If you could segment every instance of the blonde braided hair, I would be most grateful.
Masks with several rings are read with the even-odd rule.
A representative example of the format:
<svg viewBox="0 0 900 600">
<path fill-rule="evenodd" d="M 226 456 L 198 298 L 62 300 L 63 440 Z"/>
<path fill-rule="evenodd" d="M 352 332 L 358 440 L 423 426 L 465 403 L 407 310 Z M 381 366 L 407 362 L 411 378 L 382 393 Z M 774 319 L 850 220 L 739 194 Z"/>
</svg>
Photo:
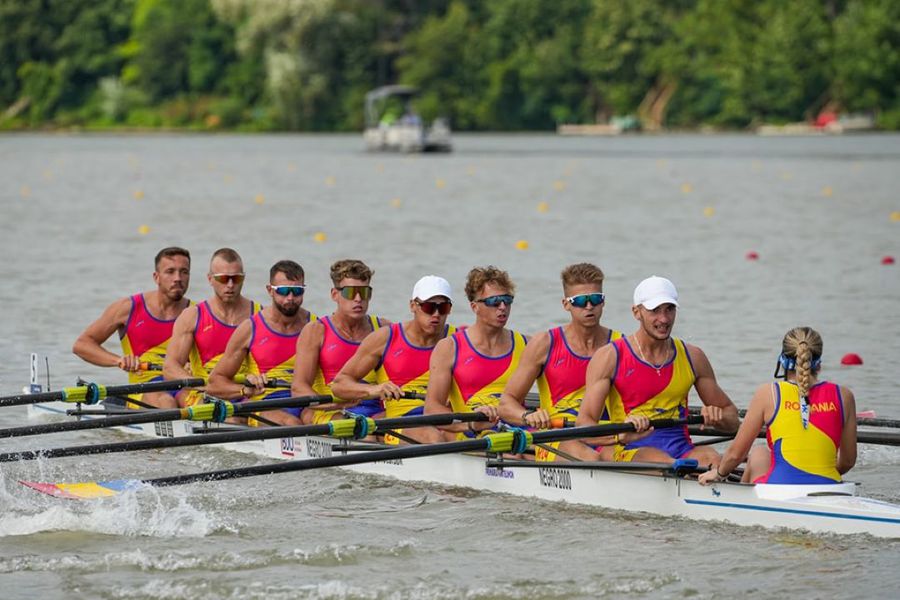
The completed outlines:
<svg viewBox="0 0 900 600">
<path fill-rule="evenodd" d="M 786 333 L 783 340 L 782 350 L 783 356 L 795 359 L 795 368 L 796 380 L 801 398 L 808 400 L 809 392 L 812 382 L 812 377 L 815 373 L 812 367 L 813 361 L 821 357 L 823 348 L 823 342 L 819 333 L 809 327 L 795 327 Z"/>
</svg>

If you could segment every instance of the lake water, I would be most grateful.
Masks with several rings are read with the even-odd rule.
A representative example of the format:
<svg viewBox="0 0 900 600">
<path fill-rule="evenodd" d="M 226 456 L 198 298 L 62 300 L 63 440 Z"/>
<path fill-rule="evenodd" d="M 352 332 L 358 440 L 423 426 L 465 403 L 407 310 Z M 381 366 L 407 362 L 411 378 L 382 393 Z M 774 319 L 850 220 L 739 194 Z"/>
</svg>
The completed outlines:
<svg viewBox="0 0 900 600">
<path fill-rule="evenodd" d="M 444 156 L 366 155 L 359 136 L 0 135 L 0 276 L 0 394 L 13 394 L 27 382 L 30 351 L 48 356 L 54 388 L 72 384 L 77 376 L 103 383 L 124 383 L 123 374 L 86 365 L 69 353 L 74 337 L 113 300 L 152 287 L 153 254 L 164 245 L 187 246 L 195 257 L 191 298 L 207 298 L 206 261 L 215 248 L 231 245 L 242 254 L 248 276 L 244 293 L 262 301 L 269 265 L 282 258 L 296 259 L 307 271 L 306 307 L 320 314 L 330 312 L 328 266 L 337 258 L 360 257 L 375 269 L 373 312 L 403 320 L 412 284 L 431 272 L 449 278 L 460 300 L 466 272 L 474 265 L 495 264 L 509 271 L 518 288 L 510 326 L 531 333 L 564 322 L 558 273 L 564 265 L 585 260 L 599 264 L 607 274 L 604 324 L 632 332 L 631 295 L 636 282 L 653 273 L 671 278 L 679 288 L 681 304 L 675 334 L 706 350 L 723 388 L 743 408 L 756 386 L 770 379 L 783 333 L 794 325 L 812 325 L 825 337 L 824 375 L 854 389 L 859 408 L 897 419 L 896 357 L 900 355 L 899 266 L 881 264 L 882 256 L 900 256 L 900 155 L 900 135 L 766 138 L 750 136 L 656 136 L 582 139 L 546 135 L 458 136 L 455 153 Z M 3 598 L 402 598 L 795 597 L 894 597 L 899 582 L 900 540 L 815 536 L 612 512 L 324 471 L 170 488 L 113 501 L 77 503 L 45 498 L 18 486 L 16 478 L 70 480 L 152 476 L 250 464 L 256 459 L 209 448 L 48 461 L 0 467 L 0 568 Z M 863 482 L 865 494 L 900 503 L 900 449 L 865 445 L 851 479 Z M 110 440 L 115 434 L 93 432 L 1 441 L 0 451 Z M 21 423 L 25 408 L 0 409 L 2 427 Z M 840 357 L 851 351 L 863 356 L 862 367 L 840 367 Z M 457 301 L 452 322 L 472 322 L 466 303 Z"/>
</svg>

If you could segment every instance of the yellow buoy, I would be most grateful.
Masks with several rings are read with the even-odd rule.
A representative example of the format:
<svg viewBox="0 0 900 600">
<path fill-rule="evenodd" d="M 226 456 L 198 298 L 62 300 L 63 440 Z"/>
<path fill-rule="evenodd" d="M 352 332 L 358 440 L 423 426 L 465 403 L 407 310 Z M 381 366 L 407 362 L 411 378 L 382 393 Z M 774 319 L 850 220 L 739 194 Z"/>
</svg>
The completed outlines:
<svg viewBox="0 0 900 600">
<path fill-rule="evenodd" d="M 335 185 L 336 183 L 336 178 L 333 176 L 329 176 L 325 178 L 325 185 L 331 187 Z"/>
<path fill-rule="evenodd" d="M 226 183 L 230 183 L 234 181 L 234 177 L 231 175 L 229 174 L 227 174 L 223 176 L 223 181 Z"/>
<path fill-rule="evenodd" d="M 383 173 L 385 169 L 384 165 L 380 163 L 378 164 L 376 164 L 376 171 L 379 173 Z"/>
<path fill-rule="evenodd" d="M 297 168 L 296 164 L 292 163 L 289 163 L 287 167 L 288 171 L 290 172 L 294 172 L 298 169 Z"/>
<path fill-rule="evenodd" d="M 751 167 L 754 172 L 758 172 L 762 170 L 762 164 L 759 160 L 755 160 L 751 162 Z"/>
<path fill-rule="evenodd" d="M 706 208 L 705 206 L 703 213 L 706 217 L 710 217 L 714 216 L 716 210 L 712 207 L 708 206 Z"/>
<path fill-rule="evenodd" d="M 668 165 L 668 160 L 666 159 L 657 159 L 656 164 L 657 168 L 663 169 L 664 168 Z"/>
<path fill-rule="evenodd" d="M 895 211 L 890 214 L 890 220 L 894 222 L 900 222 L 900 211 Z"/>
<path fill-rule="evenodd" d="M 467 175 L 471 176 L 475 174 L 476 172 L 476 168 L 473 166 L 468 166 L 466 170 Z"/>
<path fill-rule="evenodd" d="M 446 181 L 443 179 L 440 178 L 436 179 L 435 184 L 436 188 L 441 189 L 443 189 L 446 185 Z"/>
<path fill-rule="evenodd" d="M 265 198 L 263 194 L 257 194 L 254 199 L 255 203 L 260 205 L 264 203 L 265 202 Z"/>
<path fill-rule="evenodd" d="M 515 245 L 518 250 L 526 250 L 530 247 L 528 241 L 524 240 L 518 240 Z"/>
<path fill-rule="evenodd" d="M 566 182 L 561 180 L 558 180 L 554 182 L 553 186 L 556 191 L 563 191 L 565 190 L 567 186 Z"/>
<path fill-rule="evenodd" d="M 43 174 L 44 179 L 48 180 L 53 180 L 54 176 L 54 173 L 49 169 L 45 169 L 42 174 Z"/>
<path fill-rule="evenodd" d="M 680 188 L 681 192 L 685 194 L 690 194 L 693 190 L 693 186 L 689 183 L 683 183 Z"/>
<path fill-rule="evenodd" d="M 826 197 L 831 197 L 833 194 L 833 188 L 830 186 L 826 186 L 821 189 L 821 194 Z"/>
<path fill-rule="evenodd" d="M 549 209 L 549 205 L 547 202 L 543 201 L 539 203 L 538 202 L 537 208 L 538 212 L 542 213 L 546 213 Z"/>
<path fill-rule="evenodd" d="M 781 174 L 781 178 L 786 181 L 790 181 L 793 177 L 792 173 L 788 172 L 782 172 Z"/>
<path fill-rule="evenodd" d="M 318 243 L 322 243 L 326 241 L 327 237 L 325 233 L 320 231 L 314 234 L 313 239 L 314 241 Z"/>
<path fill-rule="evenodd" d="M 29 186 L 25 185 L 20 188 L 20 193 L 22 197 L 29 197 L 31 194 L 31 190 Z"/>
<path fill-rule="evenodd" d="M 138 233 L 141 235 L 146 235 L 150 232 L 150 228 L 147 224 L 143 224 L 138 227 Z"/>
<path fill-rule="evenodd" d="M 144 192 L 141 190 L 136 190 L 133 192 L 133 196 L 135 200 L 140 200 L 144 198 Z"/>
<path fill-rule="evenodd" d="M 402 204 L 402 200 L 396 197 L 390 200 L 390 206 L 394 208 L 400 208 Z"/>
</svg>

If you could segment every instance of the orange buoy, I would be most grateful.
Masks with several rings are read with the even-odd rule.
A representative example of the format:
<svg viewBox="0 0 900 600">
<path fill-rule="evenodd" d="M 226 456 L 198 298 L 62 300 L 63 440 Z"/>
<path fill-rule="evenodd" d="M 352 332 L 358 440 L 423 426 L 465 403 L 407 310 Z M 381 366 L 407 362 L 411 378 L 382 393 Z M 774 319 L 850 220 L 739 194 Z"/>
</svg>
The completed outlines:
<svg viewBox="0 0 900 600">
<path fill-rule="evenodd" d="M 847 353 L 842 357 L 841 362 L 842 365 L 863 365 L 863 360 L 859 355 L 855 353 Z"/>
<path fill-rule="evenodd" d="M 758 260 L 759 256 L 757 252 L 753 251 L 748 251 L 745 256 L 746 259 L 749 260 L 753 261 Z"/>
<path fill-rule="evenodd" d="M 881 264 L 884 265 L 891 265 L 895 264 L 895 259 L 893 256 L 887 255 L 881 259 Z"/>
</svg>

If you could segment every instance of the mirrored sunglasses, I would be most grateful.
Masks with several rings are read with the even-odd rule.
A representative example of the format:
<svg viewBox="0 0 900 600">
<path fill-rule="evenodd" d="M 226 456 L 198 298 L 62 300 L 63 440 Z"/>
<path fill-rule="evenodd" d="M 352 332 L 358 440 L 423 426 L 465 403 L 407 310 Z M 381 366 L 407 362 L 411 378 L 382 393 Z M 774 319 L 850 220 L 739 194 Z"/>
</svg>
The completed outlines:
<svg viewBox="0 0 900 600">
<path fill-rule="evenodd" d="M 567 301 L 574 306 L 580 308 L 585 308 L 589 302 L 592 306 L 599 306 L 605 302 L 605 295 L 602 293 L 591 293 L 589 294 L 582 294 L 565 298 Z"/>
<path fill-rule="evenodd" d="M 486 306 L 494 308 L 504 304 L 510 306 L 514 300 L 514 296 L 507 294 L 502 295 L 497 295 L 479 299 L 474 301 L 482 303 Z"/>
<path fill-rule="evenodd" d="M 452 303 L 446 302 L 420 301 L 416 300 L 417 304 L 425 314 L 431 315 L 436 312 L 440 315 L 446 315 L 450 313 L 452 308 Z"/>
<path fill-rule="evenodd" d="M 278 295 L 286 297 L 292 294 L 297 297 L 302 296 L 305 291 L 305 286 L 299 285 L 279 285 L 277 286 L 270 286 L 273 291 Z"/>
<path fill-rule="evenodd" d="M 358 294 L 361 300 L 369 300 L 372 295 L 372 286 L 344 286 L 335 288 L 335 289 L 339 291 L 342 297 L 349 300 L 353 300 Z"/>
<path fill-rule="evenodd" d="M 215 273 L 210 275 L 213 280 L 221 284 L 226 284 L 232 280 L 236 285 L 240 285 L 244 281 L 245 277 L 244 273 L 233 274 Z"/>
</svg>

